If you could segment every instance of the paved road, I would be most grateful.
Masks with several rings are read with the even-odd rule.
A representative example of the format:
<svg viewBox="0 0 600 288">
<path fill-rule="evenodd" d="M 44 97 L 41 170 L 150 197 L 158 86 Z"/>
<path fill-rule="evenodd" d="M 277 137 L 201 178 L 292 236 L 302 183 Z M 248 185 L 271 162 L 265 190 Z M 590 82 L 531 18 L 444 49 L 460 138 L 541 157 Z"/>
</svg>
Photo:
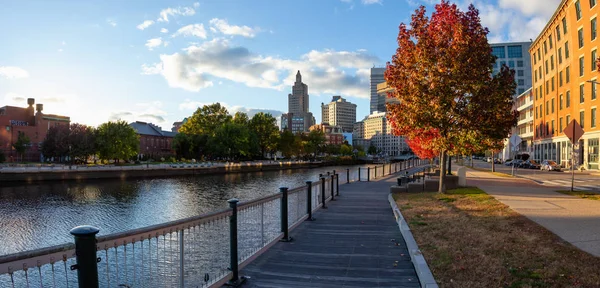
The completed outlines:
<svg viewBox="0 0 600 288">
<path fill-rule="evenodd" d="M 515 175 L 535 181 L 540 184 L 551 187 L 557 187 L 563 189 L 571 187 L 571 173 L 567 171 L 564 172 L 542 171 L 535 169 L 515 169 Z M 575 171 L 575 177 L 574 186 L 575 190 L 600 192 L 600 174 L 597 172 L 583 172 Z M 511 175 L 511 167 L 500 164 L 496 164 L 496 171 Z M 488 163 L 481 160 L 474 160 L 474 165 L 478 168 L 491 169 L 491 163 Z"/>
<path fill-rule="evenodd" d="M 508 206 L 512 209 L 536 222 L 575 246 L 595 256 L 600 256 L 600 201 L 585 199 L 554 192 L 555 188 L 546 187 L 525 179 L 500 177 L 486 172 L 476 171 L 468 169 L 467 174 L 467 185 L 478 187 Z"/>
<path fill-rule="evenodd" d="M 372 182 L 355 182 L 340 186 L 340 198 L 327 204 L 328 209 L 320 209 L 314 216 L 317 221 L 306 221 L 290 233 L 295 241 L 288 243 L 278 243 L 242 270 L 241 275 L 250 276 L 245 287 L 421 287 L 405 243 L 396 223 L 388 201 L 389 187 L 395 183 L 395 175 Z"/>
</svg>

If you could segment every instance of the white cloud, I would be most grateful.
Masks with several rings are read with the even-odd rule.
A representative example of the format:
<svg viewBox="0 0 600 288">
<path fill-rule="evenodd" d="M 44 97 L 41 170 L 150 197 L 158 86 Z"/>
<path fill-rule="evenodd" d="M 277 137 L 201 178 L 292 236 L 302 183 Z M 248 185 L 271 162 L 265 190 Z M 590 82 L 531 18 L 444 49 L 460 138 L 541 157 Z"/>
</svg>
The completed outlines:
<svg viewBox="0 0 600 288">
<path fill-rule="evenodd" d="M 382 62 L 376 57 L 368 54 L 364 51 L 360 52 L 337 51 L 331 50 L 318 51 L 314 50 L 302 56 L 297 60 L 263 56 L 252 53 L 245 47 L 233 46 L 225 39 L 214 39 L 204 43 L 186 48 L 184 53 L 176 53 L 169 55 L 160 55 L 160 62 L 155 64 L 142 66 L 142 74 L 150 75 L 155 74 L 162 75 L 170 87 L 181 88 L 190 91 L 199 91 L 204 88 L 212 86 L 219 81 L 225 79 L 252 87 L 257 87 L 281 90 L 288 89 L 294 83 L 296 71 L 300 70 L 304 80 L 309 86 L 310 90 L 316 94 L 331 93 L 363 98 L 369 98 L 369 70 L 374 64 Z"/>
<path fill-rule="evenodd" d="M 361 0 L 361 1 L 364 5 L 379 4 L 381 5 L 383 1 L 384 0 Z"/>
<path fill-rule="evenodd" d="M 61 52 L 65 51 L 61 48 L 57 50 L 59 51 L 57 52 Z"/>
<path fill-rule="evenodd" d="M 203 24 L 192 24 L 183 27 L 177 30 L 172 36 L 172 37 L 176 37 L 182 35 L 187 37 L 188 36 L 193 36 L 205 39 L 207 38 L 207 34 Z"/>
<path fill-rule="evenodd" d="M 136 29 L 143 30 L 154 24 L 154 21 L 152 20 L 146 20 L 144 21 L 140 24 L 135 27 L 138 28 Z"/>
<path fill-rule="evenodd" d="M 61 44 L 64 46 L 65 46 L 68 44 L 63 40 Z"/>
<path fill-rule="evenodd" d="M 184 16 L 190 16 L 195 14 L 195 9 L 190 7 L 184 7 L 170 8 L 170 7 L 160 11 L 160 17 L 156 20 L 159 22 L 169 22 L 169 16 L 181 15 Z"/>
<path fill-rule="evenodd" d="M 498 6 L 502 8 L 516 9 L 522 13 L 529 16 L 534 15 L 538 15 L 547 18 L 551 17 L 554 12 L 562 0 L 529 0 L 525 1 L 521 0 L 498 0 Z"/>
<path fill-rule="evenodd" d="M 145 45 L 146 46 L 147 46 L 149 50 L 153 50 L 154 47 L 160 46 L 163 42 L 161 38 L 162 37 L 158 37 L 158 38 L 149 39 Z"/>
<path fill-rule="evenodd" d="M 11 66 L 0 66 L 0 76 L 2 76 L 8 79 L 12 79 L 27 78 L 29 77 L 29 73 L 25 70 L 19 67 Z"/>
<path fill-rule="evenodd" d="M 140 121 L 147 122 L 160 125 L 169 125 L 165 118 L 169 114 L 162 110 L 163 104 L 159 101 L 152 101 L 154 102 L 141 103 L 137 103 L 129 110 L 124 110 L 116 112 L 111 112 L 108 119 L 109 121 L 124 120 L 128 122 Z M 163 130 L 170 130 L 170 126 L 168 127 L 163 127 Z"/>
<path fill-rule="evenodd" d="M 193 7 L 195 8 L 199 8 L 200 4 L 199 2 L 195 2 L 194 4 L 193 2 Z"/>
<path fill-rule="evenodd" d="M 7 105 L 21 107 L 25 107 L 27 106 L 26 97 L 20 94 L 12 92 L 9 92 L 5 95 L 3 103 Z"/>
<path fill-rule="evenodd" d="M 164 28 L 161 28 L 160 32 L 163 33 L 168 33 L 169 32 L 168 29 Z"/>
<path fill-rule="evenodd" d="M 113 27 L 116 27 L 117 26 L 117 22 L 113 19 L 110 18 L 106 19 L 106 22 Z"/>
<path fill-rule="evenodd" d="M 227 21 L 223 19 L 214 18 L 209 21 L 211 27 L 211 31 L 216 32 L 217 30 L 226 35 L 237 35 L 250 38 L 254 37 L 256 33 L 256 29 L 251 28 L 247 26 L 243 26 L 229 25 Z"/>
</svg>

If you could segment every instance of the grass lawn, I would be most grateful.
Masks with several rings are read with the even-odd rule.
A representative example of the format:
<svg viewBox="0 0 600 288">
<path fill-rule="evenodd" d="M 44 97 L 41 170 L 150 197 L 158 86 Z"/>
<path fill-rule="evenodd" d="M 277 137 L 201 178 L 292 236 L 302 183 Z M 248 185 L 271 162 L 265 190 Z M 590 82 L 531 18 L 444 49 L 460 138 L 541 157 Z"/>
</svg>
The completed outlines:
<svg viewBox="0 0 600 288">
<path fill-rule="evenodd" d="M 569 195 L 575 196 L 586 199 L 596 200 L 600 200 L 600 194 L 598 193 L 586 191 L 575 191 L 571 192 L 570 190 L 559 190 L 555 192 L 557 192 Z"/>
<path fill-rule="evenodd" d="M 432 193 L 397 193 L 394 197 L 412 232 L 435 278 L 442 287 L 600 287 L 600 259 L 580 250 L 534 222 L 519 214 L 477 188 L 463 188 L 450 191 L 446 194 Z"/>
<path fill-rule="evenodd" d="M 504 173 L 500 172 L 491 172 L 491 167 L 490 169 L 478 168 L 480 167 L 465 166 L 468 167 L 470 169 L 476 170 L 478 171 L 487 172 L 500 177 L 512 177 L 510 178 L 514 177 L 509 174 Z M 498 164 L 496 165 L 501 165 L 499 164 Z"/>
</svg>

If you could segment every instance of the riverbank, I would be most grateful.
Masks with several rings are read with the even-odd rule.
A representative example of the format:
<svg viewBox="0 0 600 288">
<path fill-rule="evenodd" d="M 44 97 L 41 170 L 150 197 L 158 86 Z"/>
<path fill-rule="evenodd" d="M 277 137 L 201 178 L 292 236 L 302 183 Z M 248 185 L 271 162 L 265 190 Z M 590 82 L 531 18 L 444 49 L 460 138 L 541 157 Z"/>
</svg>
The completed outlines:
<svg viewBox="0 0 600 288">
<path fill-rule="evenodd" d="M 281 161 L 256 161 L 254 162 L 230 163 L 184 163 L 137 165 L 133 166 L 120 166 L 104 165 L 100 166 L 60 165 L 46 165 L 6 167 L 0 168 L 0 183 L 13 182 L 55 181 L 70 180 L 76 180 L 80 181 L 92 179 L 117 179 L 140 178 L 167 177 L 194 175 L 205 175 L 254 172 L 259 171 L 270 171 L 292 169 L 300 169 L 321 167 L 329 164 L 324 162 L 290 161 L 285 162 Z"/>
</svg>

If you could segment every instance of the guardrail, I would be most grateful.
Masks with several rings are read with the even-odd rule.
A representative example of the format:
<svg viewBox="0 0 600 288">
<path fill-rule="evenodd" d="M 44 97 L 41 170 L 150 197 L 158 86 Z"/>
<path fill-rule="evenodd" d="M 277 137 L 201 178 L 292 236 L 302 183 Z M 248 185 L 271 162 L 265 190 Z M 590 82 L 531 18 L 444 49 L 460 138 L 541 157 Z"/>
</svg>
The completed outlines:
<svg viewBox="0 0 600 288">
<path fill-rule="evenodd" d="M 198 216 L 108 235 L 95 237 L 99 230 L 90 226 L 80 226 L 70 230 L 76 242 L 36 250 L 0 256 L 0 287 L 187 287 L 217 287 L 226 283 L 236 286 L 245 280 L 238 275 L 238 271 L 273 245 L 279 241 L 290 241 L 289 232 L 305 220 L 313 220 L 313 212 L 327 207 L 327 203 L 340 195 L 339 184 L 361 181 L 361 170 L 366 170 L 367 181 L 425 163 L 421 160 L 363 168 L 339 174 L 335 171 L 320 175 L 318 182 L 307 181 L 305 186 L 289 189 L 285 187 L 280 188 L 280 192 L 266 197 L 242 203 L 235 199 L 228 200 L 229 208 Z"/>
</svg>

